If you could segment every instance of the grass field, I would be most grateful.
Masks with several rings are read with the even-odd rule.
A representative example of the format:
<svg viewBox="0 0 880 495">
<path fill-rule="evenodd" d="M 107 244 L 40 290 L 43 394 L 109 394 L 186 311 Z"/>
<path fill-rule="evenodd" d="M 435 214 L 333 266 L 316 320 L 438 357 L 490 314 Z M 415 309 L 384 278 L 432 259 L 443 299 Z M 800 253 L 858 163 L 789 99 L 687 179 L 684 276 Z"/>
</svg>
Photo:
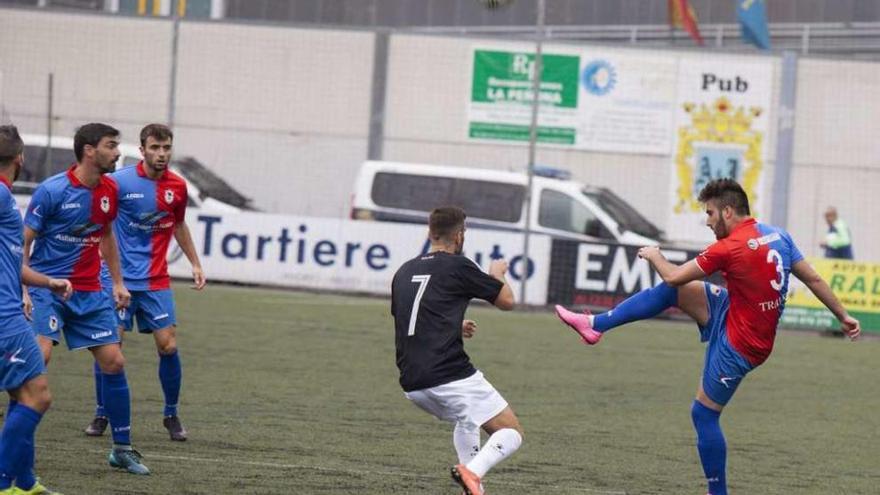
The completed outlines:
<svg viewBox="0 0 880 495">
<path fill-rule="evenodd" d="M 447 473 L 454 458 L 450 426 L 431 418 L 405 401 L 397 384 L 392 329 L 385 300 L 215 286 L 200 294 L 180 287 L 178 291 L 179 344 L 184 365 L 181 416 L 191 435 L 187 443 L 171 443 L 161 425 L 162 402 L 152 338 L 141 335 L 130 336 L 125 346 L 133 398 L 133 437 L 154 475 L 140 478 L 107 467 L 108 439 L 87 438 L 80 432 L 92 414 L 93 390 L 89 353 L 57 349 L 49 373 L 55 402 L 38 432 L 37 469 L 45 483 L 68 494 L 381 494 L 458 494 Z M 689 413 L 702 362 L 702 348 L 693 325 L 648 321 L 613 331 L 599 346 L 587 348 L 548 313 L 502 312 L 480 306 L 468 312 L 480 325 L 477 336 L 466 345 L 471 357 L 517 411 L 525 430 L 524 448 L 486 477 L 489 494 L 705 494 Z M 880 403 L 879 340 L 850 343 L 809 333 L 780 333 L 773 357 L 746 380 L 722 419 L 729 445 L 728 475 L 732 494 L 880 494 Z"/>
</svg>

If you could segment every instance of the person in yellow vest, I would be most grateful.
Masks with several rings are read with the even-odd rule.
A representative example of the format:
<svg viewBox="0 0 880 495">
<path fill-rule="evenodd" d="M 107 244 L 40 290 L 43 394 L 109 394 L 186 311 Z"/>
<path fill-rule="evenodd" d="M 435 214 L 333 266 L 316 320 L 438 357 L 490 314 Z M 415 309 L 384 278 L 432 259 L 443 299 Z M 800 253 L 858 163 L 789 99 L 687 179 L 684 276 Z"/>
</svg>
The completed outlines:
<svg viewBox="0 0 880 495">
<path fill-rule="evenodd" d="M 825 237 L 825 241 L 819 245 L 825 250 L 825 258 L 844 259 L 853 259 L 852 238 L 851 232 L 845 221 L 838 216 L 837 208 L 829 206 L 826 211 L 824 216 L 828 226 L 828 230 Z"/>
</svg>

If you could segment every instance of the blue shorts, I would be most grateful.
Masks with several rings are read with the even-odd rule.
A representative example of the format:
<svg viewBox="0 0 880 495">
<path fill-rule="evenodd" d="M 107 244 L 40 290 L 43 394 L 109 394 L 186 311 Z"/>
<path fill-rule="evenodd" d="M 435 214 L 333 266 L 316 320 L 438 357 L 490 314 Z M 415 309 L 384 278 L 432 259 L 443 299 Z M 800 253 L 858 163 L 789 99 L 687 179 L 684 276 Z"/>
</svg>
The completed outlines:
<svg viewBox="0 0 880 495">
<path fill-rule="evenodd" d="M 149 333 L 176 325 L 175 305 L 171 289 L 148 291 L 131 291 L 131 302 L 128 308 L 121 309 L 116 312 L 118 325 L 128 331 L 133 330 L 133 319 L 137 318 L 137 325 L 139 333 Z"/>
<path fill-rule="evenodd" d="M 21 316 L 21 321 L 10 322 L 12 326 L 19 327 L 23 330 L 6 337 L 0 338 L 0 353 L 2 353 L 2 361 L 0 361 L 0 389 L 9 391 L 17 389 L 30 380 L 46 372 L 43 360 L 43 356 L 35 337 L 26 320 Z M 4 331 L 8 330 L 4 321 Z"/>
<path fill-rule="evenodd" d="M 702 384 L 703 389 L 707 396 L 714 402 L 721 405 L 727 404 L 744 378 L 754 367 L 730 345 L 727 335 L 726 320 L 729 308 L 729 296 L 727 290 L 713 284 L 704 283 L 709 312 L 709 319 L 706 325 L 700 327 L 701 341 L 708 342 L 703 373 Z"/>
<path fill-rule="evenodd" d="M 60 342 L 62 329 L 69 350 L 93 347 L 108 344 L 120 342 L 117 331 L 113 300 L 102 291 L 75 291 L 66 302 L 45 288 L 30 288 L 29 293 L 34 306 L 32 326 L 37 335 L 41 335 L 50 339 L 56 344 Z"/>
</svg>

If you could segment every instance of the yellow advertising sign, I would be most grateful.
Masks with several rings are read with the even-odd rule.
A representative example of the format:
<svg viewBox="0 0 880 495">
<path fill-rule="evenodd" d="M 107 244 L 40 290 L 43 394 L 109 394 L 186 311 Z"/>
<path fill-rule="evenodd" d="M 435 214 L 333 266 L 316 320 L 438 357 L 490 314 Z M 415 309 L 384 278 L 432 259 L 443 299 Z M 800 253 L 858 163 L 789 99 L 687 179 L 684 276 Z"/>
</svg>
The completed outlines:
<svg viewBox="0 0 880 495">
<path fill-rule="evenodd" d="M 807 259 L 829 285 L 834 293 L 850 313 L 873 313 L 880 314 L 880 264 L 862 263 L 844 260 L 822 259 Z M 787 307 L 825 308 L 823 304 L 799 281 L 795 277 L 791 277 L 791 285 L 787 303 Z"/>
</svg>

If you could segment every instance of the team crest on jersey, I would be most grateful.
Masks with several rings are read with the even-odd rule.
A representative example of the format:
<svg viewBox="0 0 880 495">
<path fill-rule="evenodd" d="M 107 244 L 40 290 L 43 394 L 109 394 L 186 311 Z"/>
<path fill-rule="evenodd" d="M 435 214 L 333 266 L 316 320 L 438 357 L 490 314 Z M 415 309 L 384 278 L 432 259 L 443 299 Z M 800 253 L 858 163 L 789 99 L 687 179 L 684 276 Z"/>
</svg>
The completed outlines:
<svg viewBox="0 0 880 495">
<path fill-rule="evenodd" d="M 719 286 L 712 284 L 709 285 L 709 286 L 711 294 L 716 297 L 720 296 L 721 292 L 721 288 Z"/>
<path fill-rule="evenodd" d="M 759 246 L 759 243 L 757 239 L 752 238 L 747 241 L 747 246 L 752 250 L 757 250 Z"/>
<path fill-rule="evenodd" d="M 50 330 L 55 331 L 58 329 L 58 319 L 53 315 L 49 317 L 49 321 L 48 323 Z"/>
<path fill-rule="evenodd" d="M 170 204 L 173 202 L 174 198 L 174 193 L 171 189 L 166 189 L 164 194 L 164 198 L 166 203 Z"/>
<path fill-rule="evenodd" d="M 105 213 L 108 213 L 110 209 L 110 200 L 108 196 L 102 196 L 100 202 L 100 206 L 101 210 Z"/>
</svg>

